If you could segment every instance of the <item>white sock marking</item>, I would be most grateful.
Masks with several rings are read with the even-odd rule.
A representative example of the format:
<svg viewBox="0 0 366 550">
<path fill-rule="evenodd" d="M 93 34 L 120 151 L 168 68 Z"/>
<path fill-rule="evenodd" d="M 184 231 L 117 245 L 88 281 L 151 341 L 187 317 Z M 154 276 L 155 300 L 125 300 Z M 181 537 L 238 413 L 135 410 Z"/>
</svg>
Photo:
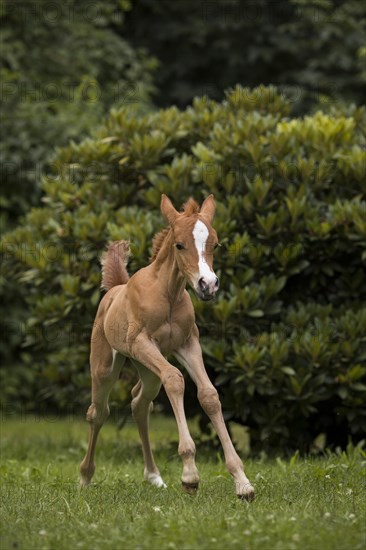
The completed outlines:
<svg viewBox="0 0 366 550">
<path fill-rule="evenodd" d="M 160 487 L 167 488 L 167 486 L 164 482 L 160 475 L 153 473 L 146 473 L 145 471 L 145 480 L 152 484 L 153 485 L 160 488 Z"/>
</svg>

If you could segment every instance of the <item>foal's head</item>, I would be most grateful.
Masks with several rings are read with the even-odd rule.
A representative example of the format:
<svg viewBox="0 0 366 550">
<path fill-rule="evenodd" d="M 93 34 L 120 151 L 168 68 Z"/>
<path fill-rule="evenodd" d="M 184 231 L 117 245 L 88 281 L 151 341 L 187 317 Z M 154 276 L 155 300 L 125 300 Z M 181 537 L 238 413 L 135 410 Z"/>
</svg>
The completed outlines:
<svg viewBox="0 0 366 550">
<path fill-rule="evenodd" d="M 163 194 L 161 202 L 161 210 L 168 222 L 173 232 L 174 238 L 174 250 L 175 258 L 180 270 L 184 275 L 198 296 L 203 300 L 211 300 L 219 289 L 219 281 L 213 270 L 213 253 L 219 244 L 216 232 L 211 225 L 215 211 L 215 203 L 212 195 L 207 197 L 200 208 L 193 200 L 188 201 L 183 212 L 179 214 L 167 196 Z"/>
</svg>

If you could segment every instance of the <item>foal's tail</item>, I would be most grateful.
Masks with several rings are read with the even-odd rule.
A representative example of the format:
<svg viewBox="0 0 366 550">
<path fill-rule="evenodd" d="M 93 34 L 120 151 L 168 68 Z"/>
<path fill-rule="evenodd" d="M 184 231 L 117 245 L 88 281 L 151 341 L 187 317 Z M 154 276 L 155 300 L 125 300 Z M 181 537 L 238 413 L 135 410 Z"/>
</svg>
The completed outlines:
<svg viewBox="0 0 366 550">
<path fill-rule="evenodd" d="M 102 277 L 101 288 L 107 291 L 115 286 L 127 283 L 129 276 L 126 268 L 130 253 L 129 242 L 124 240 L 116 241 L 109 244 L 107 249 L 103 254 L 101 259 L 102 269 Z"/>
</svg>

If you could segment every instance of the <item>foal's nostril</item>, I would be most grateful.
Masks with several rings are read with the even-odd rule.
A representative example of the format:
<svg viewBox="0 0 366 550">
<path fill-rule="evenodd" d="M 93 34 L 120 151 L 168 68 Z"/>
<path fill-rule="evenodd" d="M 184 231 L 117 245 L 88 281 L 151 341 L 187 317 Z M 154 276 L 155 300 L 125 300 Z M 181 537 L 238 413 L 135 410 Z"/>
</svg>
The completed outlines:
<svg viewBox="0 0 366 550">
<path fill-rule="evenodd" d="M 216 276 L 215 285 L 215 289 L 218 290 L 219 288 L 219 280 Z"/>
<path fill-rule="evenodd" d="M 199 286 L 201 291 L 205 293 L 208 289 L 208 285 L 205 281 L 203 277 L 201 277 L 198 282 Z"/>
</svg>

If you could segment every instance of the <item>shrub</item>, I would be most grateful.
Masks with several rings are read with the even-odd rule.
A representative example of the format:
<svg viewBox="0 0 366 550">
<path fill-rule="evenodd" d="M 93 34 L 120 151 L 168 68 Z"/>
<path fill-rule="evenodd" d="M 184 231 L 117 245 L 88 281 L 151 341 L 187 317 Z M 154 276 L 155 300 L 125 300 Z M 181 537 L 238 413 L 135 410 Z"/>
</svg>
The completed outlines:
<svg viewBox="0 0 366 550">
<path fill-rule="evenodd" d="M 162 226 L 159 205 L 162 191 L 180 205 L 192 194 L 198 201 L 212 191 L 218 204 L 215 225 L 222 245 L 214 262 L 223 287 L 215 304 L 195 303 L 207 368 L 221 389 L 226 413 L 233 419 L 249 426 L 253 443 L 265 448 L 284 445 L 308 449 L 317 434 L 326 433 L 329 442 L 342 443 L 349 433 L 357 439 L 365 432 L 366 314 L 366 284 L 363 267 L 366 258 L 365 173 L 365 110 L 350 108 L 348 113 L 316 114 L 302 118 L 290 118 L 288 102 L 273 87 L 250 90 L 238 87 L 228 92 L 222 104 L 201 97 L 183 112 L 174 107 L 137 118 L 127 107 L 112 111 L 106 123 L 93 137 L 58 151 L 56 172 L 43 180 L 44 206 L 32 210 L 21 225 L 2 240 L 8 270 L 19 271 L 19 283 L 26 286 L 30 311 L 27 327 L 29 369 L 36 369 L 38 394 L 62 407 L 89 400 L 88 358 L 89 336 L 99 297 L 100 270 L 98 259 L 107 241 L 130 238 L 133 254 L 129 269 L 133 272 L 148 262 L 152 237 Z M 126 385 L 119 385 L 120 397 L 125 397 Z"/>
</svg>

